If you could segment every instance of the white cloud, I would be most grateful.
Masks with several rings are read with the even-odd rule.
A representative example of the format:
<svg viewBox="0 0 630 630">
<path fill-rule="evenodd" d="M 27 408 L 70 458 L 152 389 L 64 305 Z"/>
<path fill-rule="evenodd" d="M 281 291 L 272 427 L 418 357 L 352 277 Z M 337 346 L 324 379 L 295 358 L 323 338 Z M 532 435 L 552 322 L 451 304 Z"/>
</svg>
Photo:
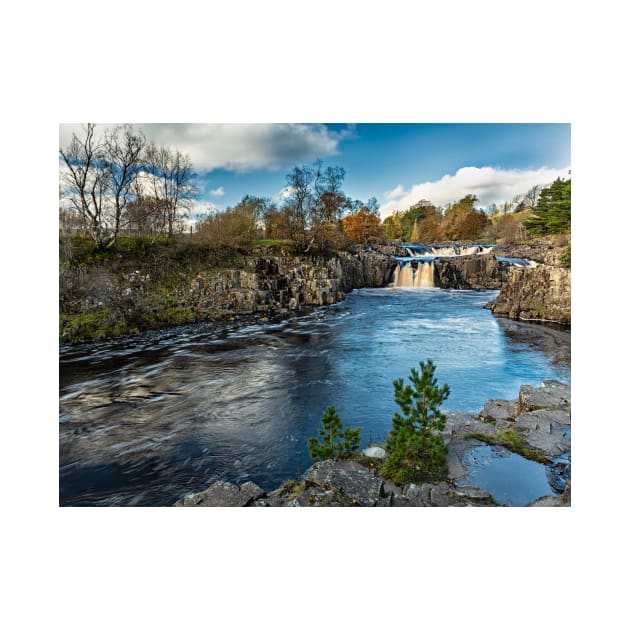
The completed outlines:
<svg viewBox="0 0 630 630">
<path fill-rule="evenodd" d="M 281 189 L 274 195 L 274 199 L 276 202 L 280 202 L 284 201 L 290 197 L 293 193 L 293 186 L 286 186 Z"/>
<path fill-rule="evenodd" d="M 281 169 L 292 163 L 309 161 L 337 154 L 340 142 L 354 133 L 351 125 L 340 131 L 332 131 L 323 124 L 234 124 L 156 123 L 133 125 L 143 132 L 148 139 L 179 150 L 190 155 L 196 169 L 205 172 L 220 168 L 242 172 L 254 169 Z M 80 124 L 62 124 L 60 128 L 60 146 L 66 147 L 75 132 L 80 138 L 83 134 Z M 101 124 L 96 127 L 96 134 L 99 138 L 107 128 L 111 128 L 114 124 Z"/>
<path fill-rule="evenodd" d="M 224 196 L 225 192 L 223 187 L 219 186 L 218 188 L 214 189 L 213 188 L 210 192 L 211 195 L 216 197 L 220 197 Z"/>
<path fill-rule="evenodd" d="M 379 210 L 383 219 L 397 210 L 404 211 L 423 198 L 441 207 L 456 201 L 468 194 L 473 194 L 477 196 L 479 206 L 486 207 L 493 203 L 499 203 L 512 200 L 515 196 L 526 192 L 535 184 L 544 185 L 552 182 L 558 177 L 567 177 L 569 166 L 558 169 L 543 167 L 536 170 L 505 170 L 487 166 L 483 167 L 468 166 L 459 169 L 454 175 L 447 174 L 438 180 L 414 185 L 408 190 L 401 185 L 383 194 L 384 202 Z"/>
</svg>

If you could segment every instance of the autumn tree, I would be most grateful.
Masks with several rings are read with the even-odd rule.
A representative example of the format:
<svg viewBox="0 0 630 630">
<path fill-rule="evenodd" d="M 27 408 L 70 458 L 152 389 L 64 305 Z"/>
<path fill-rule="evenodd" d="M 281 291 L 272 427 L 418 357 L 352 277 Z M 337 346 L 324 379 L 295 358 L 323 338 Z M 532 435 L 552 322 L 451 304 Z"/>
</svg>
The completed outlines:
<svg viewBox="0 0 630 630">
<path fill-rule="evenodd" d="M 259 215 L 266 204 L 267 200 L 247 195 L 237 204 L 221 212 L 215 212 L 203 221 L 199 227 L 198 232 L 199 238 L 216 246 L 244 248 L 249 249 L 253 244 L 257 236 L 258 229 Z"/>
<path fill-rule="evenodd" d="M 425 208 L 425 217 L 418 222 L 419 237 L 419 241 L 426 243 L 438 242 L 441 238 L 441 228 L 442 216 L 438 209 L 434 207 L 430 208 Z"/>
<path fill-rule="evenodd" d="M 342 221 L 344 234 L 351 240 L 355 242 L 364 244 L 374 240 L 382 240 L 385 235 L 384 230 L 379 217 L 371 212 L 368 208 L 364 206 L 356 213 L 345 217 Z"/>
</svg>

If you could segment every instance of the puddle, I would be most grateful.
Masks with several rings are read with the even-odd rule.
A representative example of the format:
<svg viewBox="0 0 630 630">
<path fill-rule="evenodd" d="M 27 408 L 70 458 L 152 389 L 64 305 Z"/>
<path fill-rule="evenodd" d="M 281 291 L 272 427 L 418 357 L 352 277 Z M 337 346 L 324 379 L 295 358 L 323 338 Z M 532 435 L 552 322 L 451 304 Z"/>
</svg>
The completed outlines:
<svg viewBox="0 0 630 630">
<path fill-rule="evenodd" d="M 468 471 L 468 476 L 459 481 L 457 485 L 473 485 L 484 489 L 491 493 L 495 500 L 501 504 L 511 506 L 522 506 L 543 496 L 557 493 L 549 483 L 547 467 L 543 464 L 529 460 L 500 446 L 484 445 L 468 449 L 463 458 L 463 463 Z"/>
</svg>

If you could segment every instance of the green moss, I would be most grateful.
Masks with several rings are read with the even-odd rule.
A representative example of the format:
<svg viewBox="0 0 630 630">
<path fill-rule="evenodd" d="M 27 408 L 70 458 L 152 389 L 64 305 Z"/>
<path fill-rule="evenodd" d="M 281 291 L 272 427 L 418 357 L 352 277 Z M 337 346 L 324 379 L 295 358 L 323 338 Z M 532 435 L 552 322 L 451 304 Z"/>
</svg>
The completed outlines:
<svg viewBox="0 0 630 630">
<path fill-rule="evenodd" d="M 159 319 L 163 321 L 165 324 L 174 325 L 180 325 L 196 322 L 196 315 L 193 309 L 180 306 L 176 306 L 168 308 L 162 313 L 158 315 Z"/>
<path fill-rule="evenodd" d="M 494 435 L 487 435 L 480 433 L 472 433 L 465 435 L 465 439 L 475 439 L 490 444 L 503 446 L 511 451 L 521 455 L 527 459 L 546 464 L 550 462 L 549 458 L 539 451 L 526 446 L 521 433 L 519 429 L 509 427 L 500 431 Z"/>
<path fill-rule="evenodd" d="M 110 315 L 107 311 L 100 310 L 76 314 L 62 314 L 60 317 L 60 336 L 63 341 L 71 341 L 91 338 L 99 338 L 106 335 L 109 327 L 108 322 Z"/>
</svg>

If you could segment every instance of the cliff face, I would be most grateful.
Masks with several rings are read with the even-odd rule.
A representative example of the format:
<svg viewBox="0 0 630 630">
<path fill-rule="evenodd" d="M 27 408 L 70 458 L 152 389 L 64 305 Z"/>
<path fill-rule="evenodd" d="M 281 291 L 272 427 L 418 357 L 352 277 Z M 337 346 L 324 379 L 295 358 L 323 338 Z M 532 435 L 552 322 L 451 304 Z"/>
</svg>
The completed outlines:
<svg viewBox="0 0 630 630">
<path fill-rule="evenodd" d="M 492 254 L 436 259 L 434 263 L 434 281 L 436 287 L 456 289 L 500 289 L 507 280 L 510 267 L 508 263 L 497 261 Z"/>
<path fill-rule="evenodd" d="M 495 315 L 524 320 L 535 320 L 543 322 L 553 322 L 566 325 L 571 323 L 571 272 L 567 269 L 545 265 L 534 268 L 511 268 L 506 282 L 495 301 L 488 305 Z"/>
<path fill-rule="evenodd" d="M 240 260 L 240 268 L 187 271 L 181 267 L 176 273 L 159 274 L 141 261 L 133 271 L 122 271 L 107 265 L 73 269 L 60 269 L 60 337 L 64 342 L 132 334 L 145 330 L 251 313 L 281 314 L 304 307 L 328 305 L 344 299 L 346 293 L 356 288 L 385 286 L 389 283 L 396 263 L 394 259 L 376 252 L 360 251 L 353 254 L 341 251 L 329 260 L 294 256 L 250 256 Z"/>
<path fill-rule="evenodd" d="M 191 281 L 187 291 L 185 287 L 178 289 L 182 299 L 201 312 L 208 308 L 227 310 L 237 313 L 280 312 L 297 309 L 303 306 L 316 306 L 329 305 L 344 299 L 346 293 L 356 288 L 385 286 L 389 281 L 396 262 L 386 256 L 376 253 L 360 252 L 354 255 L 341 251 L 337 256 L 327 260 L 321 259 L 310 260 L 298 257 L 288 258 L 283 257 L 247 258 L 245 269 L 216 272 L 200 273 Z"/>
</svg>

